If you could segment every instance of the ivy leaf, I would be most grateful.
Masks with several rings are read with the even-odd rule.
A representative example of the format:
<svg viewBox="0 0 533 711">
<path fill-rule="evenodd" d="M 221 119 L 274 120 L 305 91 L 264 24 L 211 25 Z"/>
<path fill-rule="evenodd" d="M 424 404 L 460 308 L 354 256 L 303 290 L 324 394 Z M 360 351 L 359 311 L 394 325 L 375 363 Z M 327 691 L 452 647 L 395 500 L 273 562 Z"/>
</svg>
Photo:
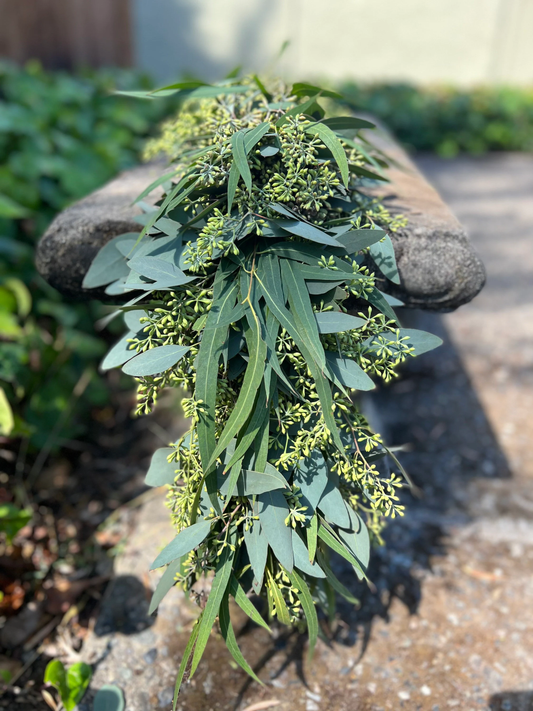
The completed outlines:
<svg viewBox="0 0 533 711">
<path fill-rule="evenodd" d="M 177 462 L 168 462 L 168 456 L 174 453 L 175 449 L 171 447 L 166 447 L 156 450 L 152 457 L 148 471 L 145 477 L 145 484 L 152 487 L 156 487 L 173 484 L 176 477 L 176 472 L 178 468 Z"/>
<path fill-rule="evenodd" d="M 182 559 L 181 557 L 169 563 L 169 564 L 158 583 L 156 588 L 152 596 L 148 613 L 150 615 L 156 610 L 163 599 L 174 585 L 176 576 L 179 572 L 181 567 Z"/>
<path fill-rule="evenodd" d="M 317 578 L 324 578 L 325 574 L 317 564 L 310 562 L 310 554 L 304 542 L 296 532 L 293 532 L 292 538 L 292 542 L 294 558 L 294 564 L 298 569 L 307 574 Z"/>
<path fill-rule="evenodd" d="M 317 615 L 313 599 L 306 583 L 302 577 L 298 574 L 296 570 L 291 571 L 293 572 L 286 571 L 292 584 L 298 591 L 297 595 L 301 603 L 306 618 L 308 630 L 309 641 L 308 660 L 312 659 L 318 636 L 318 630 L 319 628 Z"/>
<path fill-rule="evenodd" d="M 210 530 L 212 522 L 210 521 L 202 520 L 182 530 L 176 536 L 163 550 L 156 558 L 151 567 L 152 570 L 174 561 L 179 558 L 188 553 L 202 543 L 208 534 Z"/>
<path fill-rule="evenodd" d="M 315 317 L 318 327 L 319 333 L 323 334 L 336 333 L 358 329 L 364 326 L 366 322 L 364 319 L 341 312 L 330 311 L 330 312 L 315 313 Z"/>
<path fill-rule="evenodd" d="M 231 622 L 229 610 L 228 597 L 228 592 L 223 597 L 220 605 L 219 616 L 221 634 L 225 641 L 227 647 L 236 663 L 251 677 L 260 684 L 264 685 L 246 661 L 237 643 Z"/>
<path fill-rule="evenodd" d="M 337 356 L 333 351 L 326 351 L 327 372 L 331 379 L 335 382 L 352 389 L 367 391 L 375 388 L 375 384 L 365 371 L 353 360 L 347 357 L 346 358 Z"/>
<path fill-rule="evenodd" d="M 399 284 L 400 280 L 395 255 L 394 247 L 389 236 L 386 235 L 379 241 L 370 246 L 369 251 L 372 258 L 384 276 L 394 283 Z"/>
<path fill-rule="evenodd" d="M 263 618 L 249 599 L 234 574 L 230 577 L 229 590 L 233 596 L 235 601 L 248 616 L 254 622 L 265 629 L 270 633 L 273 633 Z"/>
<path fill-rule="evenodd" d="M 248 163 L 245 145 L 245 136 L 242 130 L 234 133 L 231 138 L 232 153 L 234 162 L 247 188 L 249 193 L 251 193 L 252 187 L 252 178 L 250 168 Z"/>
<path fill-rule="evenodd" d="M 256 585 L 254 585 L 254 591 L 258 594 L 262 586 L 262 584 L 267 557 L 268 549 L 268 541 L 260 522 L 256 520 L 250 529 L 244 531 L 244 539 L 253 572 L 255 577 Z M 258 507 L 258 503 L 254 507 L 254 515 L 257 515 Z"/>
<path fill-rule="evenodd" d="M 185 354 L 189 351 L 189 347 L 174 345 L 166 345 L 157 347 L 141 353 L 137 355 L 126 363 L 122 368 L 123 372 L 131 376 L 139 377 L 153 375 L 167 371 L 178 363 Z"/>
<path fill-rule="evenodd" d="M 221 603 L 227 588 L 232 571 L 232 566 L 235 554 L 230 545 L 226 545 L 221 555 L 217 558 L 216 569 L 206 606 L 204 610 L 193 655 L 191 667 L 190 676 L 192 678 L 203 654 L 213 626 L 220 609 Z M 234 548 L 236 540 L 236 534 L 234 532 L 230 534 L 229 542 Z"/>
<path fill-rule="evenodd" d="M 292 529 L 285 524 L 285 520 L 289 514 L 289 510 L 287 502 L 282 492 L 278 490 L 274 490 L 258 496 L 259 506 L 259 518 L 264 532 L 268 542 L 276 557 L 284 568 L 291 571 L 293 567 L 292 538 Z"/>
<path fill-rule="evenodd" d="M 325 123 L 317 123 L 309 126 L 305 129 L 306 133 L 317 136 L 331 152 L 339 168 L 345 188 L 349 186 L 349 167 L 345 149 L 336 134 Z"/>
</svg>

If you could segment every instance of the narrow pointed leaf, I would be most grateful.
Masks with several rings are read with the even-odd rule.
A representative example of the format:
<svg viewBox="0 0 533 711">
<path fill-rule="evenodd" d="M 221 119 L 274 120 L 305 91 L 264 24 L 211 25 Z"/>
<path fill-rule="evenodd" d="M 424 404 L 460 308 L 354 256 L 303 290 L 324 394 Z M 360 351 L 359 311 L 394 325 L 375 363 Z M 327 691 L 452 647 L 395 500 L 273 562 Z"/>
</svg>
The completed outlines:
<svg viewBox="0 0 533 711">
<path fill-rule="evenodd" d="M 319 508 L 329 522 L 348 528 L 350 525 L 350 519 L 345 502 L 339 490 L 331 478 L 330 478 L 318 505 Z"/>
<path fill-rule="evenodd" d="M 313 563 L 315 559 L 317 550 L 318 528 L 318 517 L 315 511 L 309 525 L 306 530 L 307 540 L 307 544 L 309 556 L 309 562 Z"/>
<path fill-rule="evenodd" d="M 226 643 L 226 645 L 236 663 L 251 677 L 260 684 L 264 685 L 257 675 L 246 661 L 238 645 L 231 622 L 229 610 L 228 597 L 227 592 L 222 599 L 219 612 L 220 628 L 221 633 Z"/>
<path fill-rule="evenodd" d="M 381 239 L 387 235 L 383 230 L 375 229 L 354 229 L 336 237 L 337 242 L 344 246 L 348 254 L 354 254 L 376 243 Z"/>
<path fill-rule="evenodd" d="M 254 591 L 258 593 L 262 585 L 268 550 L 268 541 L 266 536 L 259 521 L 255 521 L 250 529 L 244 531 L 244 537 L 247 551 L 257 584 L 258 589 Z"/>
<path fill-rule="evenodd" d="M 320 451 L 314 449 L 309 457 L 301 459 L 293 474 L 293 481 L 300 489 L 304 499 L 303 503 L 309 507 L 308 516 L 312 517 L 320 499 L 328 483 L 328 471 L 326 463 L 323 456 Z"/>
<path fill-rule="evenodd" d="M 128 340 L 133 338 L 136 334 L 133 332 L 129 332 L 119 340 L 110 350 L 105 357 L 100 365 L 100 370 L 105 371 L 122 365 L 137 355 L 137 351 Z"/>
<path fill-rule="evenodd" d="M 186 672 L 189 662 L 197 641 L 204 612 L 202 612 L 196 621 L 186 647 L 183 654 L 175 684 L 173 704 L 173 711 L 176 711 L 178 697 L 182 682 Z"/>
<path fill-rule="evenodd" d="M 189 276 L 176 266 L 170 262 L 158 257 L 149 256 L 143 257 L 135 257 L 129 260 L 128 264 L 131 269 L 139 274 L 155 281 L 160 285 L 177 286 L 193 281 L 196 277 Z"/>
<path fill-rule="evenodd" d="M 234 574 L 230 577 L 229 590 L 236 602 L 249 618 L 257 624 L 265 629 L 270 633 L 272 633 L 271 629 L 257 610 L 246 594 Z"/>
<path fill-rule="evenodd" d="M 318 136 L 321 140 L 331 152 L 339 168 L 345 187 L 348 187 L 349 179 L 349 167 L 345 149 L 339 139 L 335 134 L 333 130 L 323 123 L 309 125 L 306 129 L 306 133 Z"/>
<path fill-rule="evenodd" d="M 163 599 L 174 585 L 176 576 L 179 573 L 181 565 L 181 557 L 170 563 L 160 579 L 152 596 L 148 613 L 150 615 L 156 610 Z"/>
<path fill-rule="evenodd" d="M 269 571 L 267 569 L 267 587 L 270 594 L 268 597 L 269 605 L 274 605 L 276 610 L 276 614 L 279 621 L 283 624 L 290 626 L 291 624 L 290 615 L 285 601 L 278 586 Z"/>
<path fill-rule="evenodd" d="M 346 560 L 351 563 L 354 568 L 358 569 L 362 575 L 362 576 L 366 578 L 364 571 L 359 561 L 354 556 L 344 543 L 340 542 L 336 536 L 328 528 L 328 527 L 321 522 L 319 522 L 318 533 L 318 537 L 322 539 L 330 548 L 340 555 Z"/>
<path fill-rule="evenodd" d="M 323 334 L 343 332 L 358 329 L 364 326 L 366 322 L 364 319 L 340 312 L 329 311 L 329 312 L 315 313 L 315 317 L 318 327 L 319 333 Z"/>
<path fill-rule="evenodd" d="M 236 166 L 247 188 L 249 193 L 251 193 L 252 187 L 252 178 L 250 168 L 248 162 L 245 145 L 245 137 L 243 131 L 238 131 L 232 135 L 231 140 L 233 159 Z"/>
<path fill-rule="evenodd" d="M 375 384 L 372 380 L 355 361 L 349 358 L 340 357 L 331 351 L 326 351 L 326 360 L 329 373 L 334 381 L 349 388 L 365 391 L 371 390 L 375 388 Z"/>
<path fill-rule="evenodd" d="M 305 544 L 297 533 L 293 531 L 292 540 L 294 559 L 294 565 L 303 572 L 313 577 L 320 578 L 324 578 L 325 574 L 317 564 L 310 562 L 310 554 Z"/>
<path fill-rule="evenodd" d="M 312 659 L 318 636 L 319 627 L 317 614 L 313 599 L 306 583 L 296 570 L 287 573 L 292 584 L 299 591 L 298 594 L 306 619 L 308 630 L 309 641 L 308 658 Z"/>
<path fill-rule="evenodd" d="M 400 280 L 395 255 L 394 247 L 389 236 L 385 235 L 382 240 L 370 246 L 369 251 L 374 261 L 384 276 L 394 283 L 399 284 Z"/>
<path fill-rule="evenodd" d="M 359 605 L 359 600 L 338 580 L 332 571 L 326 559 L 326 556 L 318 549 L 317 555 L 318 561 L 326 576 L 327 580 L 334 590 L 342 596 L 349 602 L 355 605 Z"/>
<path fill-rule="evenodd" d="M 210 530 L 212 523 L 211 521 L 202 520 L 182 530 L 163 550 L 157 557 L 152 564 L 151 569 L 155 569 L 171 562 L 191 551 L 203 542 Z"/>
<path fill-rule="evenodd" d="M 394 321 L 398 323 L 398 318 L 392 308 L 379 290 L 375 288 L 371 293 L 365 296 L 366 300 L 385 315 L 389 319 Z"/>
<path fill-rule="evenodd" d="M 355 117 L 350 117 L 346 116 L 344 117 L 337 117 L 324 119 L 320 122 L 334 131 L 341 131 L 353 129 L 357 130 L 365 128 L 369 129 L 374 128 L 376 125 L 366 120 Z"/>
</svg>

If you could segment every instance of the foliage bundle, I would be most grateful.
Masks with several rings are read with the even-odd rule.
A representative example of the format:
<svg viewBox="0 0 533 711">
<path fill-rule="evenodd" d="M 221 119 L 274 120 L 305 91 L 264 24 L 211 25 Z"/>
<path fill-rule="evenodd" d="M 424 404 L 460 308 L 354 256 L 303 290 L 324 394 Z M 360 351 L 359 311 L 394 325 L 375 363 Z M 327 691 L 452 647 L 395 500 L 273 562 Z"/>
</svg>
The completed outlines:
<svg viewBox="0 0 533 711">
<path fill-rule="evenodd" d="M 214 575 L 209 596 L 195 626 L 178 672 L 177 693 L 186 672 L 194 675 L 216 619 L 232 656 L 253 678 L 258 679 L 238 648 L 228 611 L 229 596 L 259 625 L 267 625 L 247 594 L 251 592 L 265 599 L 269 617 L 287 625 L 307 625 L 311 654 L 319 632 L 317 607 L 331 613 L 335 592 L 357 602 L 332 571 L 328 554 L 332 551 L 347 559 L 359 578 L 364 579 L 372 539 L 379 541 L 384 519 L 404 513 L 397 494 L 403 480 L 386 466 L 387 456 L 402 468 L 351 399 L 353 391 L 373 389 L 372 375 L 388 381 L 401 361 L 439 345 L 438 337 L 400 327 L 391 304 L 397 303 L 377 288 L 376 270 L 398 284 L 399 279 L 389 232 L 405 221 L 363 190 L 371 182 L 384 180 L 385 159 L 359 132 L 373 125 L 353 116 L 326 118 L 319 99 L 337 96 L 307 84 L 265 86 L 257 77 L 229 80 L 217 86 L 188 82 L 164 88 L 187 98 L 178 118 L 168 123 L 149 153 L 167 152 L 173 167 L 140 195 L 142 232 L 117 236 L 98 253 L 85 278 L 86 288 L 106 286 L 107 293 L 132 296 L 122 308 L 129 331 L 106 356 L 102 368 L 119 367 L 138 380 L 138 413 L 150 412 L 163 388 L 184 387 L 190 395 L 181 402 L 192 426 L 176 443 L 155 453 L 146 480 L 151 486 L 169 485 L 169 505 L 178 534 L 154 561 L 153 568 L 167 566 L 152 599 L 152 611 L 175 583 L 188 590 L 206 574 Z M 159 185 L 165 193 L 154 208 L 142 200 Z"/>
<path fill-rule="evenodd" d="M 397 83 L 385 84 L 362 84 L 350 82 L 343 84 L 341 90 L 348 104 L 356 110 L 368 112 L 380 118 L 402 143 L 411 150 L 435 152 L 444 157 L 452 157 L 460 153 L 481 154 L 490 151 L 533 151 L 533 92 L 532 88 L 506 87 L 481 87 L 465 89 L 450 87 L 428 87 Z"/>
</svg>

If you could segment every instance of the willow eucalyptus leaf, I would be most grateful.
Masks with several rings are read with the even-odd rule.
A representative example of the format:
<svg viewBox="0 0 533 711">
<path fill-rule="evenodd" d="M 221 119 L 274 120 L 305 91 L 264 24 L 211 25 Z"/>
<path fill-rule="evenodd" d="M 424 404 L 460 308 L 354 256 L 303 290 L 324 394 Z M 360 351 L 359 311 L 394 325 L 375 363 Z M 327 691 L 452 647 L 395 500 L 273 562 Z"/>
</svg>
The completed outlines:
<svg viewBox="0 0 533 711">
<path fill-rule="evenodd" d="M 168 370 L 177 364 L 189 350 L 189 347 L 173 345 L 165 345 L 144 352 L 137 355 L 126 363 L 121 370 L 127 374 L 137 377 L 141 377 L 158 374 Z"/>
</svg>

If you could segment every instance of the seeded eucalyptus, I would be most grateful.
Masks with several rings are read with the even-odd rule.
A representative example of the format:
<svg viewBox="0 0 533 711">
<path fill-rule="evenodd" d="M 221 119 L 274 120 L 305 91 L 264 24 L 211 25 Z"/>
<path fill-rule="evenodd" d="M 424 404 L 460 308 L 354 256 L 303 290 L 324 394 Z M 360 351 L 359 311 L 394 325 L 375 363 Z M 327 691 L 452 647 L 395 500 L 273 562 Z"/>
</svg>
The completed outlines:
<svg viewBox="0 0 533 711">
<path fill-rule="evenodd" d="M 238 648 L 228 611 L 230 596 L 257 624 L 268 626 L 248 596 L 252 592 L 265 600 L 268 619 L 291 625 L 307 624 L 311 655 L 319 633 L 317 607 L 330 615 L 334 591 L 356 603 L 352 593 L 334 576 L 329 552 L 345 557 L 361 580 L 365 578 L 372 540 L 378 542 L 385 518 L 404 514 L 398 495 L 404 479 L 387 467 L 388 460 L 403 475 L 400 464 L 369 425 L 353 400 L 354 392 L 373 389 L 372 375 L 388 382 L 402 361 L 436 347 L 440 340 L 430 334 L 401 328 L 392 307 L 396 302 L 378 289 L 376 271 L 397 284 L 399 279 L 389 233 L 406 222 L 364 192 L 370 182 L 385 180 L 386 159 L 359 133 L 373 124 L 352 116 L 326 118 L 319 101 L 336 95 L 307 84 L 274 85 L 267 90 L 257 76 L 211 86 L 192 81 L 165 88 L 162 93 L 181 92 L 185 100 L 179 116 L 165 125 L 161 136 L 148 146 L 147 155 L 168 154 L 172 168 L 140 195 L 142 232 L 117 236 L 99 252 L 84 281 L 87 288 L 106 286 L 107 294 L 130 296 L 122 309 L 129 331 L 104 359 L 103 368 L 120 367 L 138 380 L 138 414 L 150 413 L 162 389 L 179 386 L 189 393 L 181 403 L 192 427 L 178 442 L 155 453 L 146 480 L 149 485 L 169 487 L 168 503 L 178 534 L 156 558 L 153 568 L 166 567 L 151 604 L 152 612 L 174 584 L 189 590 L 203 575 L 213 575 L 210 596 L 195 625 L 178 673 L 176 697 L 185 674 L 194 675 L 216 619 L 232 656 L 253 678 L 258 679 Z M 154 208 L 142 200 L 159 185 L 165 194 Z"/>
</svg>

